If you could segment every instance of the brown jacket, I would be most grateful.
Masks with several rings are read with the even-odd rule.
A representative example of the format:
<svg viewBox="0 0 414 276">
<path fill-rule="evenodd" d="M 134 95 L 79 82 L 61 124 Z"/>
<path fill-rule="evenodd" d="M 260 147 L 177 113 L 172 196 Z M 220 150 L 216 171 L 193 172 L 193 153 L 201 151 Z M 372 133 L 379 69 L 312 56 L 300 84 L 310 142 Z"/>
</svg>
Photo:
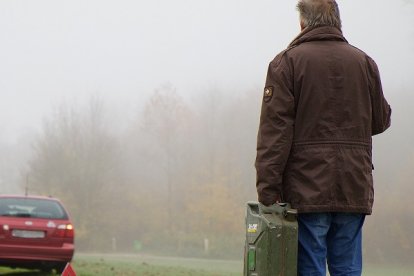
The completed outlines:
<svg viewBox="0 0 414 276">
<path fill-rule="evenodd" d="M 391 109 L 383 95 L 379 72 L 375 62 L 362 51 L 348 44 L 338 28 L 325 27 L 307 28 L 293 41 L 287 49 L 279 54 L 269 65 L 262 107 L 258 138 L 256 165 L 257 173 L 257 188 L 259 201 L 266 205 L 273 204 L 279 195 L 283 201 L 290 203 L 301 212 L 354 212 L 371 214 L 374 197 L 372 170 L 372 135 L 383 133 L 390 125 Z"/>
</svg>

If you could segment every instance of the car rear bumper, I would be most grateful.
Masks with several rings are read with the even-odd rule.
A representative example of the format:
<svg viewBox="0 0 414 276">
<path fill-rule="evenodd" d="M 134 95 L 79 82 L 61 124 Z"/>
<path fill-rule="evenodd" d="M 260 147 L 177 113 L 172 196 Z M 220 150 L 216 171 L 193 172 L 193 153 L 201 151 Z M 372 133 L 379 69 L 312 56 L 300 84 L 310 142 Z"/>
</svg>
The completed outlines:
<svg viewBox="0 0 414 276">
<path fill-rule="evenodd" d="M 11 261 L 14 263 L 18 262 L 35 261 L 48 261 L 65 262 L 69 262 L 72 260 L 74 252 L 74 245 L 69 243 L 64 243 L 62 247 L 31 246 L 22 246 L 2 244 L 0 242 L 0 261 Z"/>
</svg>

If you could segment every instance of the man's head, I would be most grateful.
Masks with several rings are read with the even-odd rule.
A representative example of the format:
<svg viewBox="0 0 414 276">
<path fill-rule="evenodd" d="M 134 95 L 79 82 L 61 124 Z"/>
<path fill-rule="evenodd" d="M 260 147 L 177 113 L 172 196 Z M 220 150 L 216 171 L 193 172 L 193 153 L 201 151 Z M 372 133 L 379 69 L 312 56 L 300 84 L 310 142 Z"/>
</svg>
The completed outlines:
<svg viewBox="0 0 414 276">
<path fill-rule="evenodd" d="M 299 0 L 297 7 L 300 14 L 300 22 L 302 29 L 309 27 L 325 26 L 329 26 L 336 27 L 340 30 L 342 26 L 341 23 L 339 8 L 335 0 Z"/>
</svg>

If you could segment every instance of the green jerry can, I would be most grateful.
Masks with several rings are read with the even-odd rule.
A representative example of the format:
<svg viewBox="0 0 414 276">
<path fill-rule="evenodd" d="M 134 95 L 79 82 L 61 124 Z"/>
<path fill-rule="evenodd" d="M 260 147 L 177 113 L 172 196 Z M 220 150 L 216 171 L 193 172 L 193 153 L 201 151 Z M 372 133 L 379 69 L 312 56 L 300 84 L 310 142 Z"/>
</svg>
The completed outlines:
<svg viewBox="0 0 414 276">
<path fill-rule="evenodd" d="M 257 202 L 248 202 L 246 216 L 246 239 L 244 257 L 244 276 L 297 276 L 297 261 L 298 239 L 297 211 L 291 208 L 289 204 L 276 204 L 267 207 Z"/>
</svg>

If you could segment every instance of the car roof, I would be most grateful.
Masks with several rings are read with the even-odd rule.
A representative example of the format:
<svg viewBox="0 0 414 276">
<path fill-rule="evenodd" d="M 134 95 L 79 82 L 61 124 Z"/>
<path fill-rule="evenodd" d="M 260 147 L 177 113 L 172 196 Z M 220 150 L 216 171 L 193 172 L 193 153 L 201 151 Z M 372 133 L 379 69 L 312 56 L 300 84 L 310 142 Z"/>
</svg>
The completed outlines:
<svg viewBox="0 0 414 276">
<path fill-rule="evenodd" d="M 0 194 L 0 198 L 21 198 L 34 199 L 38 199 L 49 200 L 56 201 L 60 202 L 60 200 L 56 198 L 54 198 L 50 196 L 32 195 L 22 195 L 4 194 Z"/>
</svg>

